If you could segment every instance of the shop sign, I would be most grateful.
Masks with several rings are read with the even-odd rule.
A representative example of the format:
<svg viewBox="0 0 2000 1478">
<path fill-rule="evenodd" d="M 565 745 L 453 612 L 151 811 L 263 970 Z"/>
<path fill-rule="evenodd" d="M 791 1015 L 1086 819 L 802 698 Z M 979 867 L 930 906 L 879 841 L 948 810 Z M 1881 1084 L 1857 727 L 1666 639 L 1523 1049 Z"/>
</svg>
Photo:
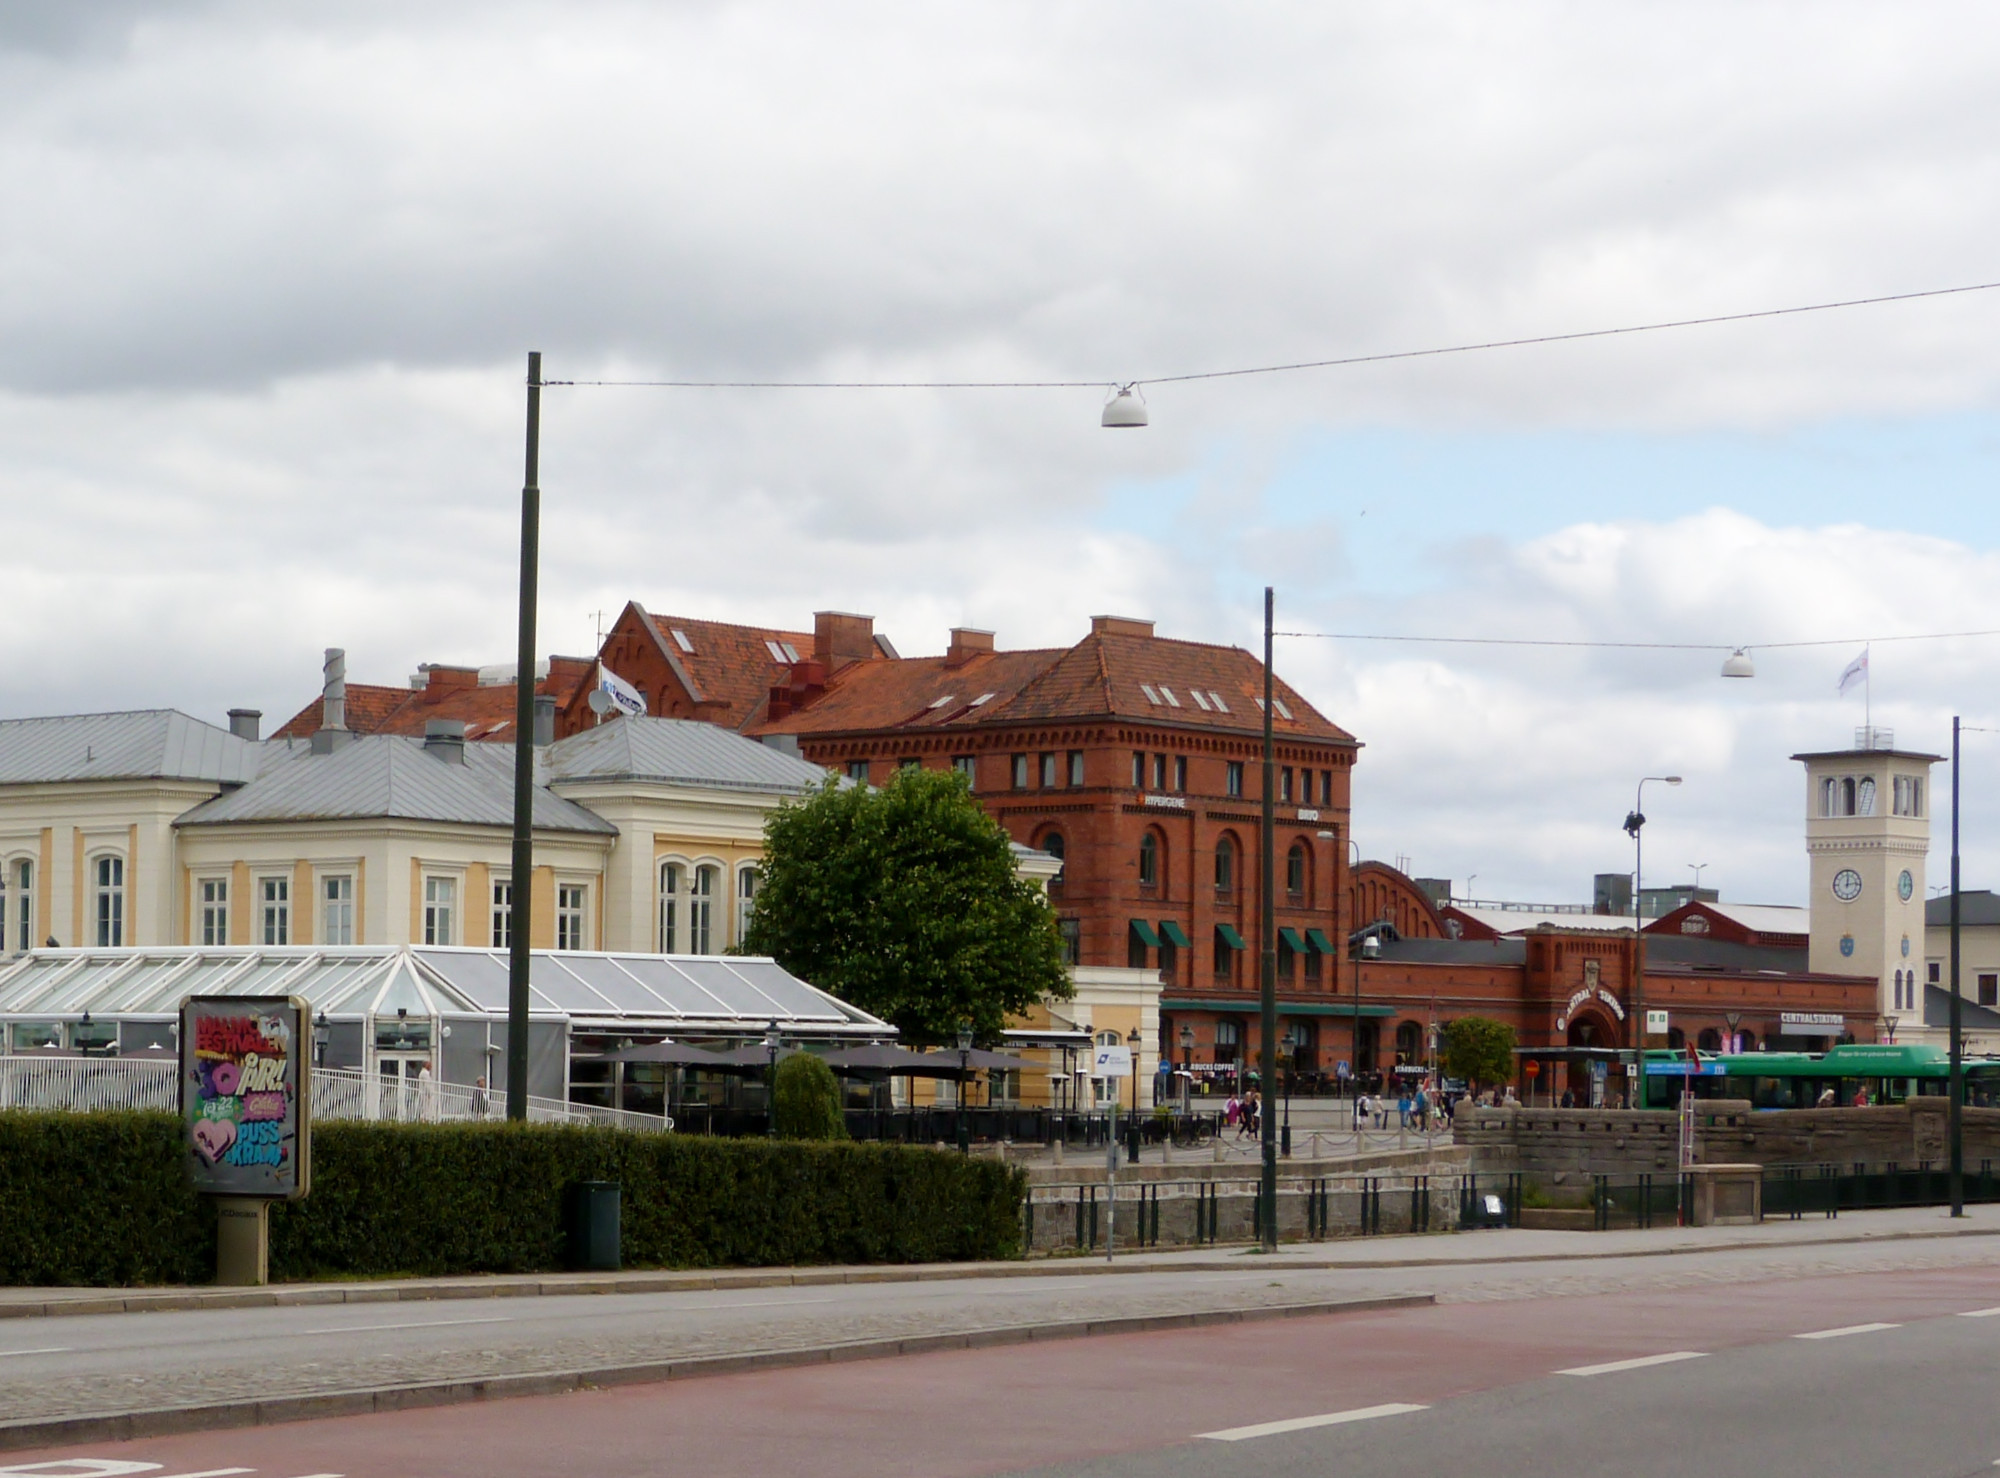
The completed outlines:
<svg viewBox="0 0 2000 1478">
<path fill-rule="evenodd" d="M 1611 1011 L 1615 1019 L 1622 1021 L 1626 1018 L 1623 1005 L 1608 989 L 1587 985 L 1571 994 L 1564 1011 L 1557 1019 L 1556 1030 L 1564 1031 L 1579 1008 L 1594 999 Z"/>
<path fill-rule="evenodd" d="M 197 1192 L 210 1195 L 293 1199 L 305 1195 L 309 1187 L 310 1145 L 306 1052 L 310 1037 L 310 1012 L 304 1000 L 294 997 L 187 998 L 180 1009 L 180 1098 L 187 1158 Z"/>
<path fill-rule="evenodd" d="M 1780 1023 L 1784 1034 L 1795 1035 L 1819 1035 L 1838 1034 L 1845 1031 L 1845 1016 L 1838 1013 L 1784 1011 L 1780 1013 Z"/>
</svg>

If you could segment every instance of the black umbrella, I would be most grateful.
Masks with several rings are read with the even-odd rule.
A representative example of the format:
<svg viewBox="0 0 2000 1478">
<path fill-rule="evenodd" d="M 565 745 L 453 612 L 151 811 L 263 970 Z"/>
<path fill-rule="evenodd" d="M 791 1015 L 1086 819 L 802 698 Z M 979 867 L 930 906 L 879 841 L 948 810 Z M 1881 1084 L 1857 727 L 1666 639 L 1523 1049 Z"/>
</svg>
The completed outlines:
<svg viewBox="0 0 2000 1478">
<path fill-rule="evenodd" d="M 878 1071 L 896 1075 L 936 1077 L 957 1076 L 957 1065 L 941 1066 L 936 1057 L 914 1052 L 888 1044 L 877 1043 L 853 1047 L 838 1048 L 825 1053 L 823 1059 L 836 1072 Z"/>
</svg>

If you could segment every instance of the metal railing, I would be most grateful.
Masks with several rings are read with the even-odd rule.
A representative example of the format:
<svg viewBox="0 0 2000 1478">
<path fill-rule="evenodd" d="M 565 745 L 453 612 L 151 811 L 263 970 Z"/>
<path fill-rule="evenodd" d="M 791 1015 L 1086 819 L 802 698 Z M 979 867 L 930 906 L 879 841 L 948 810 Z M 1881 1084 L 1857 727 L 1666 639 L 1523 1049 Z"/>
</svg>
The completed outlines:
<svg viewBox="0 0 2000 1478">
<path fill-rule="evenodd" d="M 1949 1171 L 1931 1161 L 1914 1166 L 1822 1163 L 1765 1167 L 1762 1177 L 1762 1216 L 1797 1220 L 1809 1214 L 1833 1218 L 1843 1211 L 1946 1205 L 1950 1200 Z M 1962 1179 L 1963 1199 L 1968 1204 L 2000 1203 L 2000 1179 L 1991 1160 L 1982 1160 L 1977 1167 L 1966 1166 Z"/>
<path fill-rule="evenodd" d="M 1115 1219 L 1103 1183 L 1044 1183 L 1033 1186 L 1023 1208 L 1024 1247 L 1032 1253 L 1094 1252 L 1104 1245 L 1107 1221 L 1115 1220 L 1116 1246 L 1129 1250 L 1257 1241 L 1260 1233 L 1260 1201 L 1254 1181 L 1205 1179 L 1149 1180 L 1117 1184 Z M 1518 1172 L 1494 1175 L 1450 1174 L 1295 1178 L 1279 1182 L 1277 1213 L 1279 1240 L 1298 1241 L 1441 1231 L 1455 1227 L 1518 1226 L 1523 1182 Z"/>
<path fill-rule="evenodd" d="M 178 1108 L 177 1062 L 110 1058 L 0 1057 L 0 1109 L 56 1111 L 156 1110 L 174 1113 Z M 468 1085 L 441 1082 L 425 1083 L 371 1078 L 359 1070 L 313 1068 L 311 1109 L 315 1118 L 403 1121 L 465 1121 L 504 1116 L 503 1098 Z M 658 1133 L 673 1128 L 672 1119 L 530 1095 L 529 1121 L 604 1125 Z"/>
</svg>

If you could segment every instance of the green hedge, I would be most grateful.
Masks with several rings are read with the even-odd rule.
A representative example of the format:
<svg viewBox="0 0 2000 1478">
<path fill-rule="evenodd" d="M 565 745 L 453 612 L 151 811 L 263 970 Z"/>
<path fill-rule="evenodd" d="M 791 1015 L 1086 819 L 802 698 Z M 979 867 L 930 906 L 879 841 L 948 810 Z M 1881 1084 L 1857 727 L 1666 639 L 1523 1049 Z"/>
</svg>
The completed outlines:
<svg viewBox="0 0 2000 1478">
<path fill-rule="evenodd" d="M 315 1128 L 312 1195 L 272 1209 L 272 1279 L 547 1271 L 563 1266 L 562 1191 L 577 1180 L 615 1180 L 623 1186 L 622 1257 L 627 1267 L 696 1267 L 967 1260 L 1018 1256 L 1024 1176 L 1004 1165 L 928 1149 L 881 1145 L 726 1139 L 553 1126 L 392 1124 L 340 1121 Z M 178 1122 L 167 1114 L 0 1114 L 0 1282 L 37 1285 L 199 1282 L 213 1275 L 213 1213 L 189 1189 L 182 1169 Z"/>
</svg>

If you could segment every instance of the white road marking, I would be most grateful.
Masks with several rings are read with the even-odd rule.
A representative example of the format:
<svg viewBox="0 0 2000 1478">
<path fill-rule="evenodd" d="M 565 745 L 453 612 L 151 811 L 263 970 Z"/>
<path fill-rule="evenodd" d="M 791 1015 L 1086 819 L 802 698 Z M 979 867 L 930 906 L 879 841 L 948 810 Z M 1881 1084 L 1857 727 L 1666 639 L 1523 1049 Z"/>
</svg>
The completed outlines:
<svg viewBox="0 0 2000 1478">
<path fill-rule="evenodd" d="M 228 1478 L 232 1475 L 248 1474 L 256 1472 L 255 1468 L 232 1467 L 181 1474 L 162 1475 L 162 1478 Z"/>
<path fill-rule="evenodd" d="M 1555 1373 L 1568 1376 L 1589 1377 L 1661 1365 L 1706 1357 L 1706 1352 L 1688 1351 L 1678 1351 L 1559 1370 Z"/>
<path fill-rule="evenodd" d="M 1805 1340 L 1818 1340 L 1892 1329 L 1902 1326 L 1897 1323 L 1875 1322 L 1798 1334 L 1793 1338 Z"/>
<path fill-rule="evenodd" d="M 1199 1440 L 1237 1441 L 1288 1432 L 1349 1423 L 1425 1410 L 1425 1404 L 1388 1403 L 1380 1405 L 1321 1415 L 1275 1421 L 1199 1434 Z"/>
<path fill-rule="evenodd" d="M 303 1330 L 304 1334 L 315 1335 L 442 1327 L 513 1322 L 513 1316 L 494 1316 L 490 1317 L 384 1323 L 355 1326 L 333 1326 Z M 233 1472 L 255 1470 L 229 1470 Z"/>
<path fill-rule="evenodd" d="M 2000 1316 L 2000 1306 L 1996 1306 L 1972 1311 L 1959 1311 L 1957 1317 L 1980 1318 Z M 2000 1461 L 1996 1461 L 1996 1466 L 2000 1466 Z"/>
<path fill-rule="evenodd" d="M 0 1358 L 56 1353 L 71 1352 L 74 1347 L 45 1347 L 41 1348 L 0 1351 Z"/>
</svg>

